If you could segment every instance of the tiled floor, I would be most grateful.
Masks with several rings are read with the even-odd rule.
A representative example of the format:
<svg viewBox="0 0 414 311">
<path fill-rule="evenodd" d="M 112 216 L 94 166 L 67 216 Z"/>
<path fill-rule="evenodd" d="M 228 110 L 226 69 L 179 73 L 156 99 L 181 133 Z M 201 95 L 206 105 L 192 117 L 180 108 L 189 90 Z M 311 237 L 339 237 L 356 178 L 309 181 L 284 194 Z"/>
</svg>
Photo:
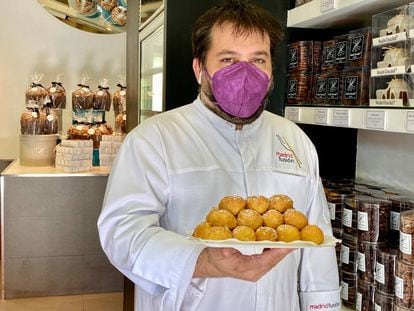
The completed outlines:
<svg viewBox="0 0 414 311">
<path fill-rule="evenodd" d="M 0 311 L 122 311 L 123 307 L 123 293 L 106 293 L 104 294 L 93 294 L 83 295 L 61 296 L 32 298 L 10 299 L 5 300 L 0 298 Z"/>
</svg>

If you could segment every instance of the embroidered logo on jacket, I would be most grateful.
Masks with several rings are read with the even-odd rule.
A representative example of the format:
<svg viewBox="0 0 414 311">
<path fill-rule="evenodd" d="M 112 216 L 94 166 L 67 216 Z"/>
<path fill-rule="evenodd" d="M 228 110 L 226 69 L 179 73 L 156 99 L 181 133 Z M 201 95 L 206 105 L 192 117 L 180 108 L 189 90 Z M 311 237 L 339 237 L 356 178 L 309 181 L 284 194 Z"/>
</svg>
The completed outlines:
<svg viewBox="0 0 414 311">
<path fill-rule="evenodd" d="M 276 151 L 276 156 L 280 162 L 289 163 L 296 163 L 296 164 L 300 169 L 302 166 L 302 162 L 297 155 L 295 151 L 288 142 L 285 137 L 283 137 L 277 134 L 276 136 L 282 146 L 286 151 L 282 152 L 278 151 Z"/>
</svg>

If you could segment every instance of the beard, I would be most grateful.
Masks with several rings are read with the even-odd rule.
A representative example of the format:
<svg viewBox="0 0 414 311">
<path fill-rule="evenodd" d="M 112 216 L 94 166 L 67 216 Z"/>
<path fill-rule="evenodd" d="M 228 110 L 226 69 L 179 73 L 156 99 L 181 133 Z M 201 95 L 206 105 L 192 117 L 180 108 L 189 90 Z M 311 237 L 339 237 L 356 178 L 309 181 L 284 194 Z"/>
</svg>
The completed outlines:
<svg viewBox="0 0 414 311">
<path fill-rule="evenodd" d="M 254 121 L 261 115 L 265 108 L 268 102 L 269 98 L 274 86 L 274 82 L 272 77 L 268 90 L 265 96 L 262 101 L 260 106 L 256 112 L 252 116 L 245 118 L 234 116 L 226 112 L 218 105 L 213 93 L 210 79 L 206 79 L 202 78 L 201 82 L 200 91 L 200 96 L 201 100 L 206 106 L 210 110 L 223 119 L 233 124 L 238 125 L 250 124 Z"/>
</svg>

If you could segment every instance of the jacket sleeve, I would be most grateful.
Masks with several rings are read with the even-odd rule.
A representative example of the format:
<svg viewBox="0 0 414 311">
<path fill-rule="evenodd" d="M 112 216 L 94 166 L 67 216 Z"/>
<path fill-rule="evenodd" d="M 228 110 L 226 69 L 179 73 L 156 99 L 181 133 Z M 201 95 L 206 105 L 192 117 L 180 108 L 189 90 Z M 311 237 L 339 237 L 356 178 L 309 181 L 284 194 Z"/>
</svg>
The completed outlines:
<svg viewBox="0 0 414 311">
<path fill-rule="evenodd" d="M 324 309 L 322 310 L 336 311 L 340 311 L 340 295 L 338 271 L 335 248 L 333 247 L 324 247 L 320 248 L 305 248 L 301 250 L 302 253 L 300 265 L 300 273 L 299 277 L 300 283 L 300 299 L 302 311 Z M 310 191 L 310 204 L 308 208 L 308 217 L 309 223 L 316 224 L 328 235 L 332 235 L 332 231 L 328 207 L 321 180 L 320 181 L 317 157 L 315 150 L 314 157 L 314 168 L 312 185 Z"/>
<path fill-rule="evenodd" d="M 161 228 L 159 220 L 165 210 L 168 200 L 168 176 L 160 145 L 156 143 L 155 136 L 150 137 L 151 144 L 144 135 L 140 136 L 135 130 L 127 136 L 118 154 L 109 177 L 102 210 L 98 220 L 98 229 L 102 247 L 111 263 L 120 271 L 138 286 L 152 295 L 162 295 L 165 301 L 174 306 L 174 311 L 179 309 L 192 278 L 194 268 L 199 254 L 204 247 L 200 244 L 192 241 L 183 236 Z"/>
</svg>

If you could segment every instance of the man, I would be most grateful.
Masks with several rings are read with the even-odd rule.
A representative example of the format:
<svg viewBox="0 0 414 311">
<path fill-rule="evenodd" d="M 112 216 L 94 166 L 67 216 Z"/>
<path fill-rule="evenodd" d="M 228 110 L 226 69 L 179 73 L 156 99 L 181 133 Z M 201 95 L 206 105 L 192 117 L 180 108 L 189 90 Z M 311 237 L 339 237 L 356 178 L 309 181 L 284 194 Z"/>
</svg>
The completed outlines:
<svg viewBox="0 0 414 311">
<path fill-rule="evenodd" d="M 295 208 L 305 213 L 310 223 L 319 225 L 325 233 L 331 235 L 329 215 L 319 176 L 317 155 L 313 145 L 304 133 L 292 122 L 263 110 L 273 84 L 272 69 L 272 57 L 281 34 L 281 28 L 268 12 L 242 1 L 228 1 L 223 5 L 212 8 L 198 19 L 193 32 L 193 69 L 200 86 L 200 95 L 193 103 L 148 119 L 132 131 L 125 140 L 110 174 L 102 212 L 98 224 L 102 245 L 110 261 L 136 285 L 135 310 L 206 310 L 287 311 L 320 309 L 322 304 L 325 310 L 340 310 L 339 285 L 334 248 L 270 249 L 258 255 L 247 256 L 232 248 L 211 248 L 186 237 L 223 196 L 230 195 L 238 196 L 285 194 L 293 198 Z"/>
</svg>

